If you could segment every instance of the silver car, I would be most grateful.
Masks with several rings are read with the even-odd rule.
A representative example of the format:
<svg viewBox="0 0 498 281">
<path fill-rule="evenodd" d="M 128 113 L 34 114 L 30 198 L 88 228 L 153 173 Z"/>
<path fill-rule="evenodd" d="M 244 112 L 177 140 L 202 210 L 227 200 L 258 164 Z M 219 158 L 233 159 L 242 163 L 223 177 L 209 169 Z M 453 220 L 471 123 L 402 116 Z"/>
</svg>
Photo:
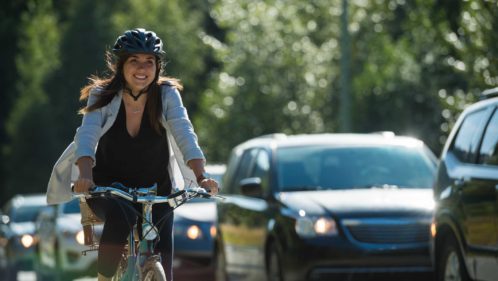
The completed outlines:
<svg viewBox="0 0 498 281">
<path fill-rule="evenodd" d="M 35 269 L 38 281 L 47 280 L 71 280 L 78 277 L 87 276 L 96 274 L 97 251 L 83 252 L 89 249 L 84 243 L 83 229 L 81 223 L 81 217 L 78 198 L 73 200 L 62 204 L 51 206 L 51 208 L 42 212 L 37 219 L 37 237 L 39 240 L 37 251 L 38 258 L 35 264 Z M 98 238 L 102 230 L 102 226 L 95 226 L 95 231 Z"/>
<path fill-rule="evenodd" d="M 37 239 L 34 234 L 35 230 L 35 222 L 36 217 L 41 210 L 47 206 L 44 194 L 30 194 L 26 195 L 16 195 L 4 205 L 0 231 L 0 242 L 2 249 L 0 252 L 0 265 L 5 274 L 2 280 L 17 280 L 17 273 L 21 270 L 31 270 L 33 266 L 33 262 L 35 255 L 35 251 Z"/>
</svg>

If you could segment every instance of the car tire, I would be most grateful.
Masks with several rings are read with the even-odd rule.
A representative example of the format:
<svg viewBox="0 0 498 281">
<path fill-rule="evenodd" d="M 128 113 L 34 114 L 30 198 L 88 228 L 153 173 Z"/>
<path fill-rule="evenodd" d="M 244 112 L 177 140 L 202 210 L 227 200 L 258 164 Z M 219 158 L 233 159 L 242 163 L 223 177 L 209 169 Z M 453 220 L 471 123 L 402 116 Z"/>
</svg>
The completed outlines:
<svg viewBox="0 0 498 281">
<path fill-rule="evenodd" d="M 271 244 L 267 256 L 268 261 L 267 262 L 268 267 L 267 270 L 267 279 L 270 281 L 284 281 L 282 273 L 281 262 L 280 256 L 278 252 L 277 248 L 275 244 Z"/>
<path fill-rule="evenodd" d="M 437 281 L 452 281 L 456 280 L 461 281 L 470 281 L 470 278 L 467 272 L 465 264 L 457 242 L 453 236 L 449 236 L 444 243 L 438 260 L 438 264 Z"/>
<path fill-rule="evenodd" d="M 215 280 L 218 281 L 229 281 L 229 279 L 228 275 L 226 271 L 226 261 L 225 254 L 223 248 L 220 243 L 217 243 L 215 261 Z"/>
</svg>

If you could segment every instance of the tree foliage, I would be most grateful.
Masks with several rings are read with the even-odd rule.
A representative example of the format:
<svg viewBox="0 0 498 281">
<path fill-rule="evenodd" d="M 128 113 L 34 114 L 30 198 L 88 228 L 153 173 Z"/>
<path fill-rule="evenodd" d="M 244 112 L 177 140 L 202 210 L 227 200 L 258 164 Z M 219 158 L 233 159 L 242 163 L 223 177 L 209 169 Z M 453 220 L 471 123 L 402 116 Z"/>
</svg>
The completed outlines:
<svg viewBox="0 0 498 281">
<path fill-rule="evenodd" d="M 81 105 L 78 100 L 79 91 L 91 74 L 105 74 L 104 53 L 111 48 L 117 36 L 127 29 L 141 27 L 156 31 L 165 42 L 167 63 L 166 74 L 179 78 L 185 83 L 183 97 L 209 161 L 224 162 L 233 146 L 251 137 L 278 132 L 293 134 L 304 133 L 337 132 L 339 127 L 341 60 L 340 40 L 342 0 L 235 0 L 179 1 L 146 0 L 80 1 L 28 0 L 9 2 L 0 12 L 0 35 L 11 40 L 0 46 L 1 64 L 0 142 L 3 166 L 0 170 L 3 198 L 7 199 L 15 192 L 44 192 L 52 164 L 72 138 L 81 118 L 76 113 Z M 498 86 L 498 32 L 498 5 L 492 0 L 370 0 L 348 0 L 351 64 L 352 132 L 389 130 L 422 138 L 437 154 L 459 113 L 469 104 L 475 101 L 482 90 Z"/>
<path fill-rule="evenodd" d="M 44 159 L 51 158 L 50 148 L 55 136 L 53 129 L 50 125 L 53 121 L 48 100 L 48 96 L 44 89 L 44 85 L 48 76 L 59 66 L 59 51 L 57 47 L 60 40 L 57 27 L 57 22 L 50 0 L 30 0 L 20 19 L 21 31 L 18 46 L 18 53 L 16 57 L 16 66 L 19 77 L 16 83 L 16 90 L 18 94 L 6 123 L 7 134 L 10 140 L 9 145 L 4 148 L 6 162 L 3 162 L 6 172 L 9 176 L 6 181 L 6 188 L 1 190 L 5 194 L 11 194 L 15 192 L 23 193 L 36 190 L 32 183 L 41 183 L 47 180 L 47 175 L 50 170 L 44 163 Z"/>
</svg>

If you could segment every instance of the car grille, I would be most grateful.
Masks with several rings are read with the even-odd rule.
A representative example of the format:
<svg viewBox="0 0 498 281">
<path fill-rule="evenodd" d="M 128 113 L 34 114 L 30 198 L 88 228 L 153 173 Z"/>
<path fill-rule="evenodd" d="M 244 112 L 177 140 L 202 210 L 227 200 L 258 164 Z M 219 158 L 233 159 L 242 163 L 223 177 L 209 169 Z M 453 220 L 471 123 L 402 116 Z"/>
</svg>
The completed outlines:
<svg viewBox="0 0 498 281">
<path fill-rule="evenodd" d="M 351 235 L 356 241 L 365 243 L 388 244 L 418 243 L 427 242 L 429 241 L 430 229 L 430 220 L 400 219 L 349 219 L 342 222 Z"/>
</svg>

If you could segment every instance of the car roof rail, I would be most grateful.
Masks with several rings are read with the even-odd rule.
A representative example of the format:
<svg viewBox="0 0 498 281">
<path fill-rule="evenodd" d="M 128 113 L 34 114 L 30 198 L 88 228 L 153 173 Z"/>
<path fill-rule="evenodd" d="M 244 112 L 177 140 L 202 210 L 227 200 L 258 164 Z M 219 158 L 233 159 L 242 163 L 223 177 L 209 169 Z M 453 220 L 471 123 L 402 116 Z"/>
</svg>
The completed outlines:
<svg viewBox="0 0 498 281">
<path fill-rule="evenodd" d="M 394 137 L 395 135 L 395 133 L 391 131 L 376 131 L 369 133 L 372 134 L 376 134 L 381 135 L 385 137 Z"/>
<path fill-rule="evenodd" d="M 273 134 L 268 134 L 262 135 L 256 138 L 260 139 L 264 138 L 277 139 L 282 139 L 287 137 L 287 135 L 283 133 L 271 133 Z"/>
<path fill-rule="evenodd" d="M 489 89 L 483 91 L 480 95 L 479 98 L 479 100 L 483 100 L 495 97 L 498 97 L 498 87 L 493 88 Z"/>
</svg>

